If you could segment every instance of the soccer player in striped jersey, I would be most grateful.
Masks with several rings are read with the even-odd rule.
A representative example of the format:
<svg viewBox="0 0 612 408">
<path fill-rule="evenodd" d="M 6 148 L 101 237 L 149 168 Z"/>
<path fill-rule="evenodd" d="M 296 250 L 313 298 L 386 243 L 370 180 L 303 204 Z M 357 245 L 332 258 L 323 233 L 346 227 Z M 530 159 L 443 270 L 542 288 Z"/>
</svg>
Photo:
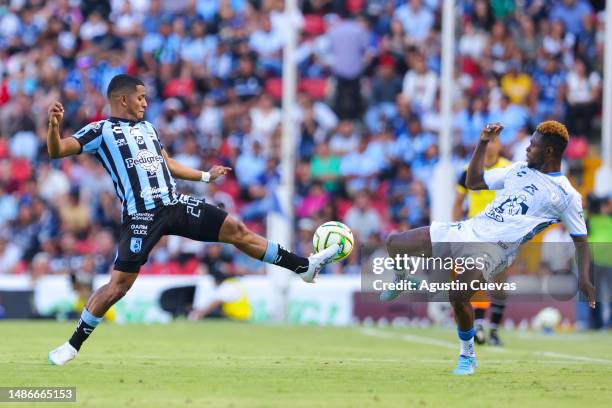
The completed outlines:
<svg viewBox="0 0 612 408">
<path fill-rule="evenodd" d="M 549 225 L 561 222 L 566 226 L 573 239 L 576 250 L 580 289 L 587 299 L 591 308 L 595 308 L 595 289 L 589 278 L 590 254 L 587 239 L 587 229 L 583 217 L 581 196 L 560 171 L 562 156 L 569 140 L 569 135 L 565 125 L 555 121 L 547 121 L 539 124 L 532 136 L 527 151 L 527 162 L 519 162 L 506 167 L 484 171 L 484 158 L 487 145 L 499 135 L 503 128 L 500 124 L 489 124 L 482 130 L 479 142 L 468 166 L 465 185 L 472 190 L 499 190 L 496 198 L 474 217 L 457 223 L 433 222 L 431 226 L 414 229 L 406 232 L 390 234 L 386 243 L 389 255 L 444 258 L 483 258 L 482 267 L 467 270 L 457 277 L 471 288 L 472 283 L 490 282 L 512 262 L 519 247 Z M 475 291 L 470 289 L 449 291 L 450 302 L 454 311 L 460 343 L 460 353 L 454 375 L 469 375 L 475 373 L 476 363 L 474 347 L 474 316 L 470 301 Z M 387 290 L 380 293 L 381 300 L 388 301 L 397 297 L 402 292 L 397 290 Z M 396 271 L 398 278 L 406 271 Z"/>
<path fill-rule="evenodd" d="M 249 230 L 241 221 L 222 210 L 203 201 L 177 192 L 174 178 L 199 182 L 212 182 L 232 169 L 222 166 L 214 166 L 207 172 L 186 167 L 168 156 L 154 127 L 143 119 L 147 104 L 147 92 L 142 81 L 132 76 L 122 74 L 114 77 L 108 86 L 107 95 L 110 104 L 111 116 L 107 119 L 88 124 L 71 137 L 60 138 L 60 126 L 64 113 L 62 103 L 56 102 L 49 107 L 48 152 L 51 158 L 59 158 L 84 153 L 94 154 L 110 176 L 122 205 L 122 225 L 114 267 L 108 283 L 97 290 L 89 299 L 73 334 L 69 340 L 49 353 L 49 362 L 60 366 L 75 358 L 78 351 L 110 307 L 125 295 L 136 279 L 141 266 L 146 262 L 150 251 L 163 235 L 177 235 L 201 241 L 229 243 L 250 256 L 291 270 L 307 282 L 314 282 L 321 268 L 332 261 L 341 248 L 337 244 L 307 258 L 299 256 Z"/>
</svg>

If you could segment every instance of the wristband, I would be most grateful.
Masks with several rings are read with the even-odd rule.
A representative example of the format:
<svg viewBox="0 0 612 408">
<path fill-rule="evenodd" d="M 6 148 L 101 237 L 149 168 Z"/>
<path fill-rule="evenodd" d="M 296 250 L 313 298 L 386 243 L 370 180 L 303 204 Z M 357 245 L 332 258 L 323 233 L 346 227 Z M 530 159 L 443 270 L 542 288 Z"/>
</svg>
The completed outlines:
<svg viewBox="0 0 612 408">
<path fill-rule="evenodd" d="M 201 180 L 202 182 L 209 183 L 211 179 L 211 174 L 208 172 L 202 171 Z"/>
</svg>

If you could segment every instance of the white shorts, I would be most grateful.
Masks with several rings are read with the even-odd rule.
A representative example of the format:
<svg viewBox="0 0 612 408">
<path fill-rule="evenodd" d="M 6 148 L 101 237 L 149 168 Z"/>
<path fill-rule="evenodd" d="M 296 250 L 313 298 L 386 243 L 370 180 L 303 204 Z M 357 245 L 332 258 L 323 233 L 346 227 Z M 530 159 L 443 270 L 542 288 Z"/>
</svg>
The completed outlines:
<svg viewBox="0 0 612 408">
<path fill-rule="evenodd" d="M 438 258 L 472 258 L 478 264 L 483 266 L 482 271 L 484 279 L 489 282 L 497 275 L 503 272 L 509 264 L 510 257 L 505 248 L 498 243 L 478 242 L 469 229 L 460 223 L 447 223 L 433 221 L 430 227 L 430 237 L 432 244 L 432 256 Z"/>
</svg>

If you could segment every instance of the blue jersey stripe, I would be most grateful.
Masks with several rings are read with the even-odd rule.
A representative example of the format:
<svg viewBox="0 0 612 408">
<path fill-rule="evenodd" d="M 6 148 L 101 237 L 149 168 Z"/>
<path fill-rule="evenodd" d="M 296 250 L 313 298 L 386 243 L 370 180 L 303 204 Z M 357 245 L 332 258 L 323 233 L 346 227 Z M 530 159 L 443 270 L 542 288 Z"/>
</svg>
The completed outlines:
<svg viewBox="0 0 612 408">
<path fill-rule="evenodd" d="M 115 186 L 117 194 L 122 202 L 123 211 L 124 215 L 129 213 L 127 205 L 128 205 L 128 200 L 126 200 L 126 194 L 125 189 L 121 180 L 118 176 L 118 172 L 114 162 L 109 158 L 111 158 L 111 154 L 105 140 L 103 140 L 101 144 L 100 149 L 97 154 L 98 159 L 102 162 L 103 166 L 109 174 Z"/>
<path fill-rule="evenodd" d="M 167 193 L 162 195 L 163 201 L 166 206 L 176 200 L 174 192 L 175 188 L 174 181 L 171 177 L 166 161 L 164 160 L 162 164 L 162 174 L 158 174 L 158 181 L 160 188 L 163 188 Z M 147 149 L 156 152 L 159 156 L 163 156 L 162 153 L 159 141 L 151 138 L 146 138 Z M 153 126 L 145 122 L 144 125 L 147 133 L 151 133 L 157 135 Z"/>
<path fill-rule="evenodd" d="M 126 163 L 126 159 L 132 157 L 132 153 L 129 147 L 129 142 L 126 137 L 124 127 L 119 123 L 111 122 L 113 131 L 109 133 L 109 139 L 112 139 L 112 144 L 108 144 L 111 150 L 112 160 L 118 168 L 119 174 L 121 179 L 126 181 L 125 185 L 127 189 L 126 192 L 126 197 L 128 200 L 128 210 L 129 214 L 136 212 L 145 212 L 147 209 L 143 199 L 139 196 L 141 189 L 140 179 L 136 167 L 128 168 Z M 117 143 L 122 140 L 126 142 L 117 147 Z"/>
<path fill-rule="evenodd" d="M 136 175 L 134 180 L 130 177 L 132 188 L 136 201 L 142 201 L 145 208 L 145 211 L 153 209 L 156 207 L 154 200 L 148 197 L 142 197 L 141 194 L 144 189 L 151 190 L 151 185 L 148 178 L 147 172 L 142 169 L 137 165 L 133 165 L 132 167 L 128 168 L 128 172 Z M 127 154 L 121 154 L 125 157 L 134 158 L 138 157 L 138 147 L 135 138 L 130 134 L 129 127 L 129 122 L 119 122 L 124 136 L 127 141 L 126 149 L 130 152 Z M 140 210 L 137 212 L 145 212 Z"/>
</svg>

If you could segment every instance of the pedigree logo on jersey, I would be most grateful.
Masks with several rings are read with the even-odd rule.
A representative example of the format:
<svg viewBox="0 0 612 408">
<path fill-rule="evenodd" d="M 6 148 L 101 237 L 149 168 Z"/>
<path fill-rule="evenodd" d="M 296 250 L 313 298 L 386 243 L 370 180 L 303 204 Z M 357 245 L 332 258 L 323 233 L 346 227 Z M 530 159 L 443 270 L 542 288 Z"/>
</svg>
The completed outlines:
<svg viewBox="0 0 612 408">
<path fill-rule="evenodd" d="M 140 150 L 138 153 L 136 158 L 129 158 L 125 161 L 127 168 L 131 168 L 137 165 L 142 169 L 150 173 L 156 173 L 160 165 L 163 161 L 163 157 L 147 150 Z"/>
</svg>

